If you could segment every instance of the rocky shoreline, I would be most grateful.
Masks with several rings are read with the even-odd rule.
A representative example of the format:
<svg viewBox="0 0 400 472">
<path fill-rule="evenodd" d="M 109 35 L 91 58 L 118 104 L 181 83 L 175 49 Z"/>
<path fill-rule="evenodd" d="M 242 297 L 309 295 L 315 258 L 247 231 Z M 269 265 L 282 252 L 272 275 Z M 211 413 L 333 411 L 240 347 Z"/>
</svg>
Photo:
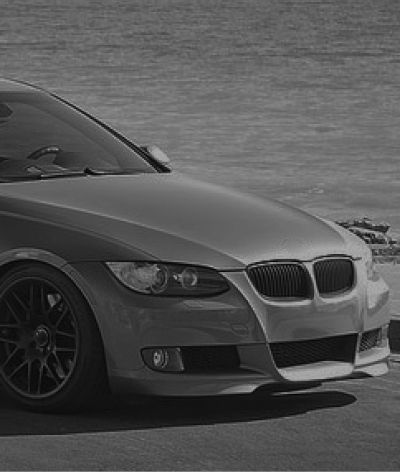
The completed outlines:
<svg viewBox="0 0 400 472">
<path fill-rule="evenodd" d="M 368 244 L 372 251 L 376 263 L 400 263 L 400 243 L 398 239 L 389 234 L 390 224 L 383 222 L 375 222 L 371 219 L 367 217 L 363 217 L 346 220 L 336 221 L 336 223 L 352 232 Z"/>
</svg>

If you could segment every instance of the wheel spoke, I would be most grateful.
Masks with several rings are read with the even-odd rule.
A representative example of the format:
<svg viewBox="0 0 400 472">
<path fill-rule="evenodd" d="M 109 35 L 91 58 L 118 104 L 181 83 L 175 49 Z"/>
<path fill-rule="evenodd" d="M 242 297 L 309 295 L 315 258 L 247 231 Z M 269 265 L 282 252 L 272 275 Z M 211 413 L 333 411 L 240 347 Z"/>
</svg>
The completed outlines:
<svg viewBox="0 0 400 472">
<path fill-rule="evenodd" d="M 12 295 L 14 299 L 19 305 L 23 310 L 26 313 L 24 314 L 28 314 L 29 310 L 29 307 L 27 307 L 18 294 L 14 291 L 12 291 L 11 294 Z"/>
<path fill-rule="evenodd" d="M 9 380 L 10 379 L 18 372 L 27 364 L 28 364 L 28 360 L 25 360 L 11 372 L 12 373 L 8 375 Z"/>
<path fill-rule="evenodd" d="M 8 337 L 0 336 L 0 342 L 6 343 L 9 344 L 15 344 L 15 345 L 19 344 L 19 341 L 7 338 Z"/>
<path fill-rule="evenodd" d="M 22 321 L 20 317 L 12 306 L 10 302 L 5 299 L 4 300 L 4 301 L 10 313 L 18 323 L 19 324 L 21 324 Z"/>
<path fill-rule="evenodd" d="M 1 368 L 4 372 L 4 369 L 10 361 L 14 356 L 19 349 L 17 345 L 14 349 L 8 356 L 1 366 Z"/>
<path fill-rule="evenodd" d="M 35 314 L 46 315 L 47 311 L 45 293 L 45 289 L 44 285 L 32 282 L 29 288 L 29 302 L 30 314 Z"/>
<path fill-rule="evenodd" d="M 61 384 L 60 383 L 60 379 L 58 379 L 52 371 L 49 365 L 48 364 L 44 364 L 44 366 L 46 369 L 51 379 L 52 378 L 54 380 L 57 385 Z"/>
<path fill-rule="evenodd" d="M 40 310 L 42 314 L 45 314 L 47 311 L 46 302 L 45 289 L 43 283 L 40 287 Z"/>
<path fill-rule="evenodd" d="M 56 335 L 59 335 L 75 339 L 76 337 L 76 335 L 74 334 L 59 330 L 56 330 Z"/>
<path fill-rule="evenodd" d="M 62 308 L 62 311 L 61 311 L 57 320 L 54 325 L 56 329 L 57 329 L 59 325 L 60 325 L 64 318 L 67 314 L 69 312 L 68 307 L 64 305 Z M 52 311 L 55 313 L 59 307 L 61 303 L 62 302 L 57 302 L 57 304 L 53 307 Z M 56 310 L 55 308 L 58 304 L 58 308 Z"/>
<path fill-rule="evenodd" d="M 27 312 L 27 321 L 30 321 L 31 316 L 34 312 L 35 314 L 35 287 L 34 283 L 31 283 L 29 289 L 29 308 Z"/>
<path fill-rule="evenodd" d="M 31 389 L 32 375 L 32 366 L 33 362 L 32 361 L 28 361 L 28 370 L 27 379 L 28 393 L 31 393 Z"/>
<path fill-rule="evenodd" d="M 55 371 L 57 375 L 60 379 L 64 379 L 67 375 L 63 366 L 59 358 L 56 353 L 57 352 L 53 352 L 52 354 L 56 362 Z"/>
<path fill-rule="evenodd" d="M 41 393 L 41 389 L 43 377 L 44 365 L 42 364 L 40 364 L 38 375 L 38 382 L 37 386 L 36 393 L 37 394 L 39 395 Z"/>
</svg>

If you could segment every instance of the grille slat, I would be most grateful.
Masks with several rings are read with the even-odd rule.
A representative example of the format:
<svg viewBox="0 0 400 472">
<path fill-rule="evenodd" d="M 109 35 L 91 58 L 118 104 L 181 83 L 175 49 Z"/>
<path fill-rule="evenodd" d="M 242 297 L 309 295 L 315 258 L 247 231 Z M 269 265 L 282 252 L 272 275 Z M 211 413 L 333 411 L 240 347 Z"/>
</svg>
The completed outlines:
<svg viewBox="0 0 400 472">
<path fill-rule="evenodd" d="M 270 343 L 271 352 L 275 363 L 278 368 L 282 368 L 310 364 L 325 361 L 331 361 L 353 363 L 355 350 L 357 339 L 357 335 L 352 334 L 342 336 L 332 337 L 313 340 L 275 343 Z"/>
<path fill-rule="evenodd" d="M 291 262 L 272 262 L 253 266 L 248 269 L 248 274 L 251 281 L 259 293 L 268 297 L 275 298 L 310 298 L 312 290 L 310 281 L 310 277 L 306 268 L 301 263 Z M 313 267 L 316 284 L 319 292 L 322 296 L 332 295 L 348 291 L 353 287 L 355 279 L 355 275 L 353 262 L 349 259 L 341 258 L 327 258 L 315 262 Z"/>
<path fill-rule="evenodd" d="M 354 281 L 354 267 L 352 261 L 348 259 L 326 259 L 315 262 L 314 267 L 314 274 L 319 293 L 322 295 L 328 295 L 348 291 L 353 287 Z"/>
<path fill-rule="evenodd" d="M 252 266 L 248 270 L 249 277 L 258 292 L 268 297 L 275 298 L 308 298 L 310 295 L 310 289 L 309 276 L 304 266 L 297 263 L 270 263 L 263 265 Z"/>
</svg>

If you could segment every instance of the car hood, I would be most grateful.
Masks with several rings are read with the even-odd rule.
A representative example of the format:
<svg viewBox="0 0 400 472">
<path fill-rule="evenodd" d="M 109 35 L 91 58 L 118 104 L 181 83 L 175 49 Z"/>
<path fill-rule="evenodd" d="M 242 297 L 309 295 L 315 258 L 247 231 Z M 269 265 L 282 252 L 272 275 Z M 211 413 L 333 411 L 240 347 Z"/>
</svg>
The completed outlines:
<svg viewBox="0 0 400 472">
<path fill-rule="evenodd" d="M 323 255 L 344 254 L 359 255 L 352 236 L 317 218 L 278 202 L 259 198 L 188 178 L 179 174 L 154 174 L 120 176 L 89 176 L 13 183 L 0 185 L 1 210 L 61 225 L 140 251 L 144 258 L 211 266 L 221 270 L 241 268 L 255 262 L 282 259 L 309 260 Z"/>
</svg>

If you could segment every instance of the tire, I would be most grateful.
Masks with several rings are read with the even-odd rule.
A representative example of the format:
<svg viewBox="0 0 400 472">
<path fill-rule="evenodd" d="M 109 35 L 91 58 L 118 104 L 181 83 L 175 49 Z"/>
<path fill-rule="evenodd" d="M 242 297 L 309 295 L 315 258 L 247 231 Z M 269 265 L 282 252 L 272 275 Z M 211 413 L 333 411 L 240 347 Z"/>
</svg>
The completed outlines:
<svg viewBox="0 0 400 472">
<path fill-rule="evenodd" d="M 9 271 L 0 281 L 0 382 L 9 397 L 28 409 L 40 412 L 76 411 L 94 402 L 102 394 L 107 392 L 107 380 L 102 340 L 94 317 L 85 299 L 70 279 L 59 271 L 44 264 L 35 263 L 20 265 Z"/>
</svg>

